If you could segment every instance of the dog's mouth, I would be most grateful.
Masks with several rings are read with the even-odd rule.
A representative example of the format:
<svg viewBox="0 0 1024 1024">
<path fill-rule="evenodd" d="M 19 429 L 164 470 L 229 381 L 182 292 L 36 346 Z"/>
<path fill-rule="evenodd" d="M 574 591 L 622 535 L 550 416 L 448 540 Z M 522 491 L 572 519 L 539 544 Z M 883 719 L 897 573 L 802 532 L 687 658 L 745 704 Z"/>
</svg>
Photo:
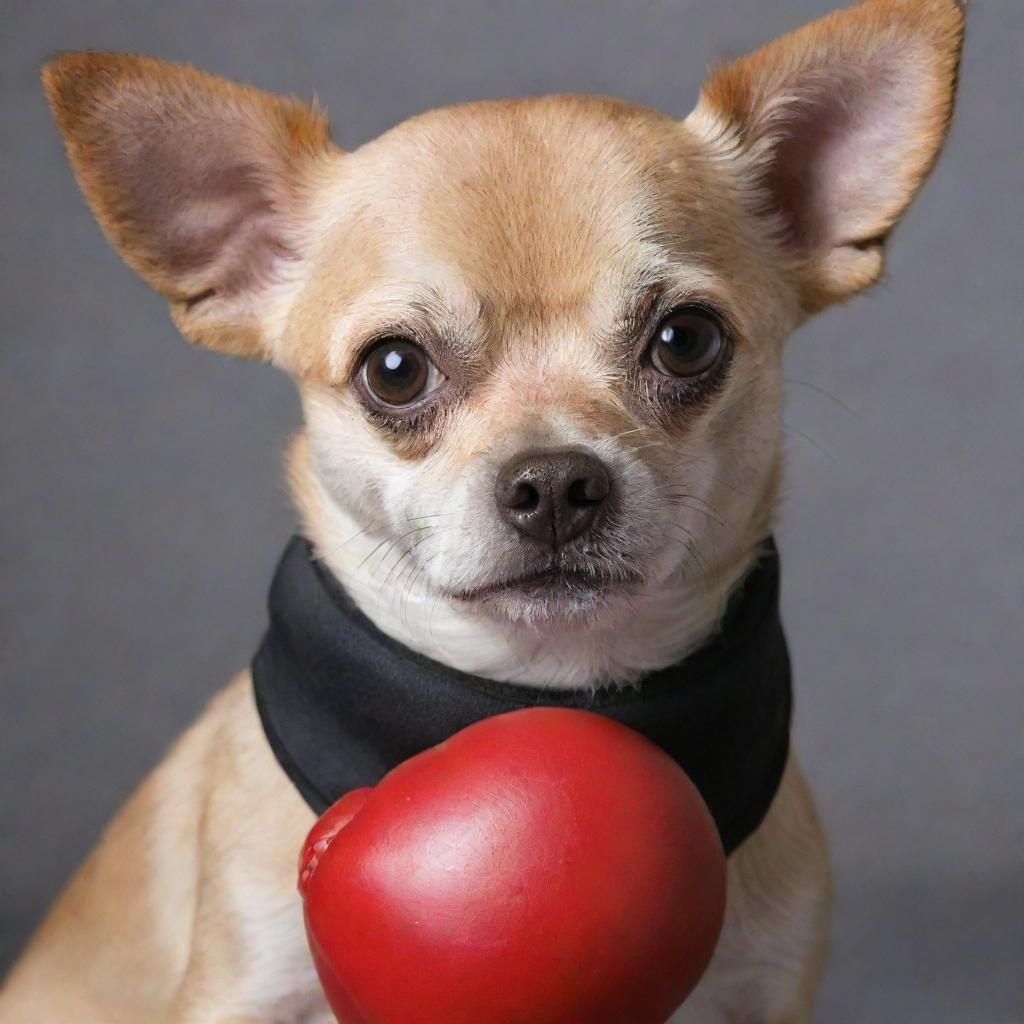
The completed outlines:
<svg viewBox="0 0 1024 1024">
<path fill-rule="evenodd" d="M 448 597 L 463 603 L 504 603 L 509 600 L 534 603 L 591 603 L 596 599 L 613 591 L 630 590 L 643 585 L 643 576 L 625 565 L 613 571 L 603 567 L 586 567 L 566 565 L 553 562 L 542 569 L 508 577 L 469 588 L 448 590 Z"/>
</svg>

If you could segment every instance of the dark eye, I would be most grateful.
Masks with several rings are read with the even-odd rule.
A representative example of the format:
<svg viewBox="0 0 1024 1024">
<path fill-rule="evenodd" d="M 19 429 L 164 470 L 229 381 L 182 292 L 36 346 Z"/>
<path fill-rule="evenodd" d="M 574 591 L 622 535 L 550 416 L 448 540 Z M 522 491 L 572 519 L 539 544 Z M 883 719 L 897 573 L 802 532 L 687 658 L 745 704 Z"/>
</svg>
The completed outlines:
<svg viewBox="0 0 1024 1024">
<path fill-rule="evenodd" d="M 410 340 L 399 337 L 389 337 L 376 344 L 364 359 L 362 371 L 364 382 L 371 395 L 385 405 L 399 407 L 409 405 L 435 388 L 442 379 L 429 358 L 419 346 Z"/>
<path fill-rule="evenodd" d="M 725 351 L 726 345 L 720 326 L 712 316 L 696 308 L 684 308 L 670 313 L 659 325 L 650 344 L 649 357 L 652 364 L 658 372 L 675 378 L 690 378 L 702 375 L 717 366 Z"/>
</svg>

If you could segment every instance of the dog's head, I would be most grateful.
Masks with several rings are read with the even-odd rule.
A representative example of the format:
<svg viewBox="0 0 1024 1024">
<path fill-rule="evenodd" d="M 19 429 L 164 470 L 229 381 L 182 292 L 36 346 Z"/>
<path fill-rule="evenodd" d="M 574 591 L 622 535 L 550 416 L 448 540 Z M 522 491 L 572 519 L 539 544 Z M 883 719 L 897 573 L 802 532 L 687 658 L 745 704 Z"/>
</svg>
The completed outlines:
<svg viewBox="0 0 1024 1024">
<path fill-rule="evenodd" d="M 509 629 L 602 630 L 627 646 L 632 617 L 682 623 L 693 591 L 709 594 L 712 615 L 769 527 L 779 461 L 780 355 L 784 338 L 806 315 L 872 284 L 881 274 L 886 238 L 937 157 L 950 117 L 964 21 L 955 0 L 869 0 L 713 72 L 692 115 L 681 121 L 618 101 L 572 96 L 466 105 L 419 116 L 350 154 L 334 148 L 319 111 L 182 68 L 136 57 L 79 53 L 58 58 L 44 72 L 46 90 L 80 182 L 103 227 L 131 265 L 170 300 L 176 322 L 189 339 L 227 352 L 269 359 L 294 375 L 301 389 L 309 432 L 301 473 L 304 508 L 321 549 L 353 587 L 421 595 Z"/>
</svg>

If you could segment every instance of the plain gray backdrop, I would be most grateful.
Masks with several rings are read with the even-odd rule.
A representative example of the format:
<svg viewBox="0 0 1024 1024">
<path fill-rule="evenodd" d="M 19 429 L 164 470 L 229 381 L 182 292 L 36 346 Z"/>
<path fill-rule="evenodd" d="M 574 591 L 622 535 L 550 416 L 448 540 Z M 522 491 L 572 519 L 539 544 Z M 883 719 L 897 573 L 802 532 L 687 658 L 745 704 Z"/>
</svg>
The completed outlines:
<svg viewBox="0 0 1024 1024">
<path fill-rule="evenodd" d="M 319 97 L 331 111 L 336 141 L 348 149 L 422 109 L 466 99 L 572 90 L 617 94 L 684 116 L 713 57 L 738 54 L 831 8 L 827 0 L 652 0 L 640 3 L 347 3 L 336 0 L 116 3 L 109 0 L 5 0 L 2 47 L 2 347 L 0 351 L 0 630 L 0 968 L 9 961 L 118 804 L 216 690 L 247 661 L 262 630 L 267 579 L 294 520 L 281 479 L 280 453 L 299 416 L 292 385 L 275 371 L 189 349 L 174 332 L 162 302 L 125 269 L 101 237 L 72 180 L 38 88 L 38 65 L 60 49 L 98 48 L 148 52 L 281 91 Z M 1024 421 L 1023 252 L 1024 5 L 1017 0 L 974 0 L 958 112 L 945 158 L 892 244 L 888 283 L 802 329 L 787 355 L 789 473 L 779 537 L 784 554 L 784 605 L 796 668 L 798 740 L 831 837 L 839 884 L 833 951 L 817 1019 L 828 1024 L 1007 1024 L 1024 1021 Z"/>
</svg>

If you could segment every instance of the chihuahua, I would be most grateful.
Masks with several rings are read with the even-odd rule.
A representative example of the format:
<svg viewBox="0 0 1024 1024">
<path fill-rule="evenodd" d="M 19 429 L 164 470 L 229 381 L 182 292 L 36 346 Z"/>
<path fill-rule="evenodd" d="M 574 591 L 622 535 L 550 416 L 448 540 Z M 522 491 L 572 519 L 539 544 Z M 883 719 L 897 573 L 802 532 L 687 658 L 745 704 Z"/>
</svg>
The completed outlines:
<svg viewBox="0 0 1024 1024">
<path fill-rule="evenodd" d="M 351 153 L 334 147 L 321 109 L 145 57 L 86 52 L 62 55 L 44 67 L 44 88 L 79 183 L 103 230 L 127 263 L 169 301 L 175 323 L 192 343 L 278 365 L 297 381 L 306 425 L 289 450 L 288 471 L 306 540 L 362 613 L 393 641 L 455 670 L 519 686 L 582 689 L 633 684 L 695 651 L 715 633 L 732 593 L 751 570 L 771 530 L 780 480 L 780 362 L 785 338 L 809 316 L 879 280 L 890 233 L 935 163 L 950 124 L 965 21 L 958 0 L 864 0 L 711 72 L 694 111 L 682 121 L 618 100 L 572 95 L 463 105 L 419 115 Z M 330 1020 L 309 956 L 295 883 L 297 851 L 315 816 L 274 760 L 246 671 L 227 686 L 122 809 L 38 931 L 0 994 L 0 1023 L 295 1024 Z M 727 921 L 709 971 L 674 1020 L 688 1024 L 793 1024 L 808 1021 L 825 954 L 829 906 L 829 863 L 814 805 L 793 754 L 765 817 L 729 858 Z"/>
</svg>

